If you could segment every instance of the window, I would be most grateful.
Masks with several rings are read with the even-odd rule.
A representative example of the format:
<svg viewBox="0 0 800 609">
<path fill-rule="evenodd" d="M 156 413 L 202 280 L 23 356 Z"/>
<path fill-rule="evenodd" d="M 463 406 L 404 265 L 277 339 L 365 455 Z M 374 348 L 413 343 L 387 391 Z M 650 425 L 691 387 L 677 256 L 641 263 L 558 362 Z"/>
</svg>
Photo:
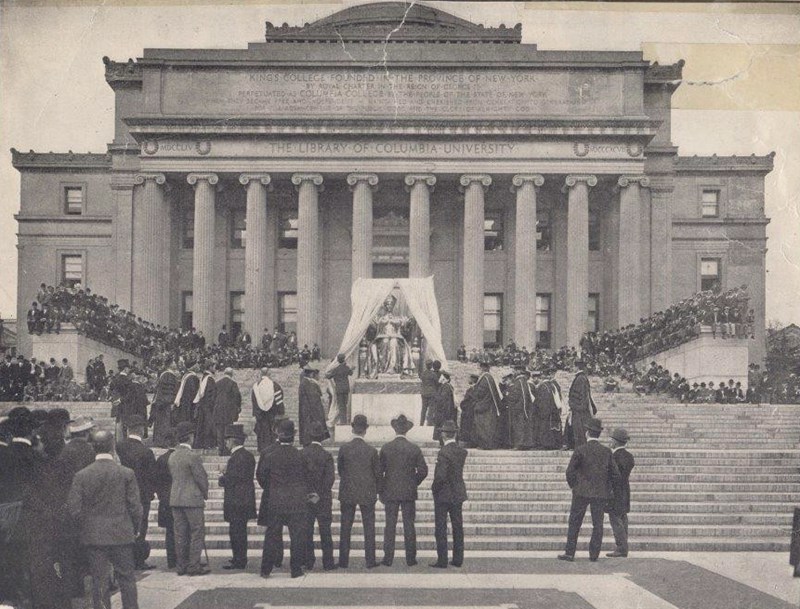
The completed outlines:
<svg viewBox="0 0 800 609">
<path fill-rule="evenodd" d="M 595 293 L 590 293 L 588 297 L 588 308 L 587 331 L 592 332 L 597 332 L 599 329 L 599 294 Z"/>
<path fill-rule="evenodd" d="M 230 321 L 229 325 L 231 336 L 235 339 L 242 330 L 244 317 L 244 292 L 237 291 L 230 293 Z"/>
<path fill-rule="evenodd" d="M 589 208 L 589 215 L 588 237 L 589 241 L 589 251 L 599 251 L 601 248 L 601 230 L 600 215 L 597 209 Z"/>
<path fill-rule="evenodd" d="M 181 297 L 181 328 L 184 330 L 190 330 L 193 326 L 193 293 L 190 291 L 183 291 Z"/>
<path fill-rule="evenodd" d="M 551 212 L 550 208 L 537 208 L 537 220 L 536 224 L 537 232 L 537 251 L 551 251 L 552 245 L 552 235 Z"/>
<path fill-rule="evenodd" d="M 230 247 L 234 249 L 241 249 L 245 247 L 246 235 L 246 210 L 244 209 L 236 208 L 231 210 L 231 218 L 230 225 L 231 229 L 230 242 Z"/>
<path fill-rule="evenodd" d="M 283 209 L 280 214 L 280 225 L 279 248 L 284 249 L 297 249 L 298 231 L 298 209 Z"/>
<path fill-rule="evenodd" d="M 536 299 L 536 333 L 537 347 L 547 349 L 552 347 L 551 342 L 551 333 L 550 328 L 551 324 L 550 309 L 551 294 L 537 294 Z"/>
<path fill-rule="evenodd" d="M 503 228 L 502 221 L 499 216 L 487 216 L 484 221 L 484 247 L 485 251 L 503 251 Z"/>
<path fill-rule="evenodd" d="M 61 282 L 68 287 L 73 287 L 83 283 L 83 257 L 79 254 L 66 254 L 61 257 Z"/>
<path fill-rule="evenodd" d="M 278 321 L 280 330 L 285 333 L 296 332 L 297 328 L 297 294 L 293 292 L 284 292 L 278 294 L 279 302 L 279 314 Z"/>
<path fill-rule="evenodd" d="M 185 249 L 192 249 L 194 246 L 194 210 L 192 206 L 187 206 L 182 209 L 181 224 L 181 237 L 182 247 Z"/>
<path fill-rule="evenodd" d="M 701 290 L 714 290 L 721 287 L 721 263 L 719 258 L 703 258 L 700 263 L 701 285 Z"/>
<path fill-rule="evenodd" d="M 702 209 L 701 214 L 703 218 L 715 218 L 719 216 L 719 190 L 703 190 L 701 196 Z"/>
<path fill-rule="evenodd" d="M 484 294 L 484 347 L 497 347 L 502 346 L 502 329 L 503 315 L 502 308 L 503 298 L 502 294 Z"/>
<path fill-rule="evenodd" d="M 84 199 L 84 188 L 80 186 L 69 186 L 64 188 L 64 210 L 66 215 L 80 215 L 83 213 Z"/>
</svg>

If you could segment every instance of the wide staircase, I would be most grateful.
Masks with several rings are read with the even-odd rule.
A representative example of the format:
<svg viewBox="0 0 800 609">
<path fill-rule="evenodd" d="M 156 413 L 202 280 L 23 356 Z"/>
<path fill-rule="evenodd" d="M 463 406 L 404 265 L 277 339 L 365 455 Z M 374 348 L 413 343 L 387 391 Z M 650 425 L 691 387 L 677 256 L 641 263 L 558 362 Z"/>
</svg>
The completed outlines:
<svg viewBox="0 0 800 609">
<path fill-rule="evenodd" d="M 784 551 L 788 545 L 793 508 L 800 503 L 800 419 L 797 405 L 683 405 L 662 396 L 637 396 L 627 387 L 616 393 L 603 393 L 601 379 L 592 379 L 593 395 L 605 428 L 603 442 L 614 426 L 624 426 L 630 434 L 629 448 L 637 460 L 631 477 L 632 511 L 629 517 L 631 550 L 680 551 Z M 561 550 L 565 540 L 570 497 L 564 474 L 571 453 L 556 451 L 470 451 L 465 470 L 469 499 L 463 508 L 467 550 Z M 227 459 L 206 453 L 203 459 L 209 474 L 211 488 L 206 508 L 207 546 L 209 550 L 228 548 L 227 524 L 222 520 L 222 492 L 217 481 Z M 417 510 L 418 548 L 433 550 L 433 507 L 430 484 L 437 448 L 432 442 L 422 448 L 432 473 L 421 486 Z M 298 368 L 274 370 L 274 378 L 284 387 L 288 416 L 296 416 Z M 243 395 L 242 420 L 249 431 L 252 425 L 249 389 L 255 377 L 254 371 L 236 371 Z M 475 371 L 475 366 L 450 362 L 457 399 L 463 395 L 469 373 Z M 82 414 L 93 414 L 103 426 L 109 425 L 107 404 L 75 404 Z M 163 548 L 163 530 L 157 528 L 154 502 L 148 536 L 155 549 Z M 250 548 L 259 548 L 263 539 L 263 528 L 250 524 Z M 353 533 L 353 547 L 363 548 L 362 526 L 357 521 Z M 557 376 L 566 401 L 571 375 L 560 372 Z M 338 504 L 334 502 L 334 540 L 338 539 L 339 521 Z M 378 544 L 382 537 L 383 513 L 378 508 Z M 255 451 L 255 440 L 251 433 L 245 446 Z M 611 531 L 606 521 L 607 546 L 612 542 Z M 588 531 L 580 539 L 584 550 L 588 541 Z M 335 454 L 336 442 L 328 448 Z"/>
</svg>

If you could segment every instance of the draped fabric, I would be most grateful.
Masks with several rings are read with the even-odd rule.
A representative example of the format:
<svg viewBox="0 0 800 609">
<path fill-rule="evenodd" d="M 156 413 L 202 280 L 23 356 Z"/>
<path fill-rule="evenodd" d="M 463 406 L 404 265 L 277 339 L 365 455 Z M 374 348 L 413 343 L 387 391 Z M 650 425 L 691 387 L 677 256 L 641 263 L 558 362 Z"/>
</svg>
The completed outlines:
<svg viewBox="0 0 800 609">
<path fill-rule="evenodd" d="M 264 412 L 268 412 L 272 408 L 275 396 L 274 382 L 270 378 L 265 377 L 253 385 L 252 390 L 254 398 L 255 399 L 260 410 Z"/>
<path fill-rule="evenodd" d="M 361 340 L 369 328 L 371 322 L 380 309 L 385 299 L 398 286 L 409 311 L 426 340 L 427 350 L 427 358 L 441 361 L 443 369 L 447 370 L 447 362 L 441 340 L 441 326 L 432 276 L 425 278 L 397 279 L 373 279 L 359 278 L 353 284 L 351 290 L 351 317 L 338 352 L 344 354 L 351 367 L 356 363 L 358 348 Z M 335 358 L 326 368 L 326 373 L 333 369 L 337 364 Z"/>
</svg>

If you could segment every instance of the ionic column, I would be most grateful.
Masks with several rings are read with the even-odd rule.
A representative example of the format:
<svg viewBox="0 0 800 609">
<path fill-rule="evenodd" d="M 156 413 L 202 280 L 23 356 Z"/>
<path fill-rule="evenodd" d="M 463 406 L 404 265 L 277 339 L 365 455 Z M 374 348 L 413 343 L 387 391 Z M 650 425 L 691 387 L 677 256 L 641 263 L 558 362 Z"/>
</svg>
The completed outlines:
<svg viewBox="0 0 800 609">
<path fill-rule="evenodd" d="M 484 192 L 492 183 L 491 176 L 483 174 L 461 175 L 460 184 L 465 198 L 462 275 L 462 342 L 468 350 L 483 347 L 484 285 Z"/>
<path fill-rule="evenodd" d="M 632 323 L 637 323 L 642 314 L 642 291 L 641 244 L 641 186 L 647 187 L 649 183 L 648 177 L 641 176 L 620 176 L 617 185 L 620 191 L 618 266 L 619 270 L 617 296 L 618 326 L 622 327 Z"/>
<path fill-rule="evenodd" d="M 427 277 L 430 273 L 430 194 L 436 182 L 436 177 L 431 174 L 410 174 L 405 177 L 406 188 L 410 193 L 410 222 L 409 245 L 409 277 Z"/>
<path fill-rule="evenodd" d="M 597 185 L 597 178 L 593 175 L 568 175 L 565 180 L 568 192 L 567 227 L 567 262 L 566 311 L 567 345 L 577 347 L 580 339 L 587 329 L 588 307 L 588 262 L 589 254 L 588 221 L 589 188 Z"/>
<path fill-rule="evenodd" d="M 164 305 L 167 300 L 163 297 L 164 285 L 161 274 L 163 258 L 169 254 L 163 229 L 164 224 L 165 206 L 163 187 L 166 181 L 163 173 L 145 173 L 134 176 L 133 228 L 132 249 L 133 266 L 132 279 L 132 311 L 144 320 L 157 324 L 166 325 L 168 321 L 168 309 Z"/>
<path fill-rule="evenodd" d="M 352 270 L 351 275 L 353 283 L 357 278 L 372 278 L 372 257 L 373 189 L 378 183 L 378 175 L 367 173 L 355 173 L 347 175 L 347 182 L 353 192 L 352 245 Z"/>
<path fill-rule="evenodd" d="M 649 313 L 666 310 L 672 303 L 671 290 L 672 272 L 672 224 L 673 178 L 661 175 L 650 180 L 651 208 L 651 257 L 650 279 L 651 285 L 651 309 Z"/>
<path fill-rule="evenodd" d="M 319 225 L 318 194 L 322 187 L 323 179 L 321 174 L 310 173 L 306 174 L 294 174 L 291 179 L 298 192 L 298 233 L 297 256 L 297 332 L 298 344 L 312 346 L 314 342 L 319 342 L 318 331 L 318 320 L 321 314 L 319 307 Z"/>
<path fill-rule="evenodd" d="M 208 344 L 213 343 L 215 339 L 213 315 L 213 270 L 215 219 L 215 186 L 218 182 L 218 175 L 210 173 L 196 173 L 187 175 L 187 182 L 195 188 L 194 215 L 193 283 L 193 324 L 198 332 L 202 332 Z"/>
<path fill-rule="evenodd" d="M 536 189 L 544 184 L 543 176 L 536 174 L 520 174 L 512 177 L 512 192 L 516 192 L 515 272 L 514 305 L 514 340 L 518 346 L 533 350 L 536 345 L 536 296 L 537 212 Z"/>
<path fill-rule="evenodd" d="M 268 323 L 270 301 L 267 268 L 271 264 L 274 253 L 268 250 L 267 227 L 267 193 L 270 186 L 271 178 L 269 174 L 240 174 L 239 182 L 246 187 L 246 221 L 245 266 L 244 327 L 256 341 Z"/>
</svg>

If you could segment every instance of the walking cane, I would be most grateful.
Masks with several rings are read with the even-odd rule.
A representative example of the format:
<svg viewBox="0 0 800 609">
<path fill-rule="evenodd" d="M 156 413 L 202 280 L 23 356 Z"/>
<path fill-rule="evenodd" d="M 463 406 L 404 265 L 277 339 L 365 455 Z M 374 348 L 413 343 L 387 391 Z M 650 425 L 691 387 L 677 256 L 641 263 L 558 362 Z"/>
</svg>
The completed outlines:
<svg viewBox="0 0 800 609">
<path fill-rule="evenodd" d="M 210 567 L 210 561 L 205 542 L 205 540 L 203 540 L 203 548 L 206 560 L 206 564 Z"/>
</svg>

